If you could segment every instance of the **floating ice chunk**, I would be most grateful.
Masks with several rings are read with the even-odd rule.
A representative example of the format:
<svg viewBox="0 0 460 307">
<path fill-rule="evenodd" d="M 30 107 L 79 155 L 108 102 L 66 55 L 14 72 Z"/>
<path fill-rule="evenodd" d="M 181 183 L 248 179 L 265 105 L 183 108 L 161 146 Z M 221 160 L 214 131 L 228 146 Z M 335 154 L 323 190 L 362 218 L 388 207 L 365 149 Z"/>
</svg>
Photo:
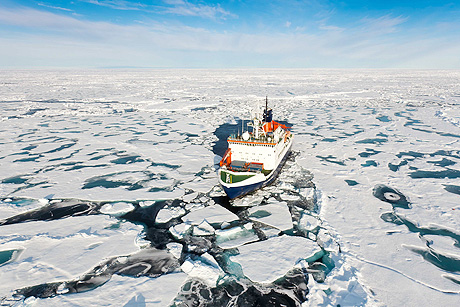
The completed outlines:
<svg viewBox="0 0 460 307">
<path fill-rule="evenodd" d="M 226 195 L 223 189 L 220 185 L 215 185 L 208 194 L 211 197 L 217 197 L 224 196 Z"/>
<path fill-rule="evenodd" d="M 179 217 L 187 212 L 181 207 L 166 207 L 168 208 L 164 208 L 159 211 L 155 221 L 161 223 L 165 223 L 169 221 L 173 218 Z"/>
<path fill-rule="evenodd" d="M 278 203 L 278 200 L 275 199 L 277 198 L 271 197 L 267 200 L 267 203 Z"/>
<path fill-rule="evenodd" d="M 338 253 L 339 249 L 339 246 L 331 236 L 328 231 L 324 229 L 320 229 L 320 230 L 317 235 L 317 241 L 320 246 L 323 247 L 324 250 Z"/>
<path fill-rule="evenodd" d="M 198 257 L 194 257 L 194 259 L 188 257 L 181 266 L 181 269 L 190 276 L 202 279 L 207 284 L 212 287 L 216 286 L 217 281 L 222 274 L 223 276 L 223 272 L 213 257 L 207 253 L 205 253 Z"/>
<path fill-rule="evenodd" d="M 223 207 L 219 205 L 214 205 L 206 207 L 191 212 L 182 218 L 186 222 L 195 225 L 199 225 L 202 221 L 206 220 L 208 223 L 212 224 L 235 221 L 239 219 L 238 216 Z"/>
<path fill-rule="evenodd" d="M 304 213 L 299 221 L 298 225 L 299 229 L 306 231 L 312 231 L 317 227 L 320 225 L 320 221 L 315 217 L 309 214 Z"/>
<path fill-rule="evenodd" d="M 129 212 L 134 209 L 134 207 L 131 203 L 121 202 L 117 202 L 113 203 L 109 203 L 102 206 L 100 210 L 101 213 L 116 216 L 120 216 Z"/>
<path fill-rule="evenodd" d="M 264 188 L 264 190 L 262 190 L 262 192 L 267 192 L 261 195 L 268 196 L 274 194 L 280 194 L 284 192 L 283 187 L 284 189 L 284 185 L 282 183 L 280 186 L 274 185 L 272 185 Z"/>
<path fill-rule="evenodd" d="M 208 201 L 208 198 L 206 196 L 202 196 L 199 200 L 200 202 L 204 203 Z"/>
<path fill-rule="evenodd" d="M 268 238 L 275 237 L 279 235 L 280 234 L 280 230 L 276 228 L 274 228 L 270 226 L 266 226 L 258 229 L 263 232 L 264 235 Z"/>
<path fill-rule="evenodd" d="M 265 196 L 261 193 L 256 193 L 245 196 L 246 197 L 236 199 L 232 201 L 232 206 L 239 207 L 249 207 L 258 205 L 263 201 L 264 197 Z"/>
<path fill-rule="evenodd" d="M 63 283 L 65 282 L 61 283 L 58 287 L 56 291 L 57 294 L 64 294 L 69 292 L 69 289 L 67 288 L 65 283 Z"/>
<path fill-rule="evenodd" d="M 193 190 L 198 192 L 205 193 L 209 192 L 210 188 L 217 184 L 218 184 L 218 182 L 217 177 L 208 178 L 196 177 L 194 179 L 181 185 L 181 188 Z"/>
<path fill-rule="evenodd" d="M 148 207 L 154 204 L 156 202 L 154 201 L 143 201 L 139 203 L 141 207 Z"/>
<path fill-rule="evenodd" d="M 187 279 L 188 275 L 182 272 L 178 272 L 160 276 L 159 278 L 142 277 L 134 278 L 126 276 L 115 275 L 105 284 L 90 291 L 78 293 L 78 295 L 59 295 L 54 297 L 43 299 L 36 299 L 32 297 L 33 306 L 41 307 L 54 306 L 106 306 L 113 305 L 113 301 L 122 306 L 169 306 L 172 301 L 175 297 L 180 287 Z"/>
<path fill-rule="evenodd" d="M 459 248 L 455 246 L 455 242 L 456 243 L 454 239 L 450 237 L 439 235 L 423 235 L 423 237 L 431 248 L 438 252 L 443 253 L 441 254 L 459 255 L 460 250 L 459 249 Z"/>
<path fill-rule="evenodd" d="M 215 230 L 214 229 L 205 219 L 199 225 L 195 225 L 193 228 L 193 235 L 197 236 L 201 236 L 210 235 L 214 234 Z"/>
<path fill-rule="evenodd" d="M 237 247 L 250 242 L 254 242 L 259 240 L 258 236 L 257 236 L 252 228 L 252 223 L 248 223 L 243 226 L 234 227 L 229 229 L 221 230 L 216 230 L 216 242 L 218 246 L 224 249 L 232 248 Z"/>
<path fill-rule="evenodd" d="M 174 242 L 170 242 L 172 243 L 168 243 L 166 246 L 168 250 L 172 255 L 178 259 L 180 259 L 182 252 L 182 248 L 183 248 L 182 244 Z"/>
<path fill-rule="evenodd" d="M 182 197 L 183 201 L 185 202 L 189 202 L 196 198 L 198 196 L 198 192 L 192 192 L 194 193 L 187 194 Z"/>
<path fill-rule="evenodd" d="M 17 289 L 35 284 L 40 284 L 56 280 L 70 280 L 97 266 L 102 259 L 110 258 L 115 256 L 130 254 L 138 251 L 139 247 L 135 243 L 135 239 L 142 230 L 142 226 L 129 223 L 122 223 L 113 228 L 112 226 L 118 222 L 113 218 L 105 215 L 69 217 L 65 219 L 48 222 L 39 221 L 2 226 L 1 240 L 3 250 L 22 249 L 21 256 L 13 262 L 0 267 L 0 274 L 9 282 L 0 284 L 0 296 L 11 289 Z"/>
<path fill-rule="evenodd" d="M 272 238 L 267 240 L 244 245 L 239 247 L 240 254 L 235 256 L 231 256 L 231 261 L 241 264 L 244 275 L 255 282 L 262 282 L 266 283 L 271 282 L 285 275 L 298 261 L 303 259 L 309 262 L 319 259 L 324 253 L 320 247 L 315 242 L 302 237 L 290 236 L 285 235 Z"/>
<path fill-rule="evenodd" d="M 38 199 L 38 202 L 43 206 L 47 205 L 49 203 L 49 199 L 45 198 L 40 198 L 42 199 Z"/>
<path fill-rule="evenodd" d="M 182 239 L 187 232 L 188 232 L 191 227 L 191 225 L 186 223 L 180 223 L 182 224 L 175 225 L 170 227 L 169 230 L 172 235 L 176 238 L 178 239 Z"/>
<path fill-rule="evenodd" d="M 317 190 L 313 188 L 309 188 L 308 190 L 307 197 L 306 195 L 307 200 L 310 200 L 316 202 L 318 198 L 318 192 Z"/>
<path fill-rule="evenodd" d="M 285 201 L 295 201 L 300 199 L 300 196 L 296 195 L 286 194 L 287 193 L 284 193 L 280 194 L 281 199 Z"/>
<path fill-rule="evenodd" d="M 122 264 L 127 263 L 129 259 L 129 257 L 127 256 L 119 256 L 121 257 L 117 257 L 117 261 Z"/>
<path fill-rule="evenodd" d="M 205 206 L 205 205 L 199 202 L 190 202 L 192 203 L 188 203 L 185 205 L 185 209 L 188 210 L 193 211 L 198 209 L 206 207 Z"/>
<path fill-rule="evenodd" d="M 274 202 L 262 206 L 258 206 L 248 209 L 249 215 L 249 219 L 263 223 L 282 230 L 287 230 L 293 227 L 291 215 L 288 207 L 285 202 Z"/>
<path fill-rule="evenodd" d="M 202 236 L 186 236 L 185 238 L 187 250 L 194 253 L 198 254 L 202 254 L 210 250 L 212 246 L 212 242 L 211 242 L 210 238 L 209 238 Z"/>
</svg>

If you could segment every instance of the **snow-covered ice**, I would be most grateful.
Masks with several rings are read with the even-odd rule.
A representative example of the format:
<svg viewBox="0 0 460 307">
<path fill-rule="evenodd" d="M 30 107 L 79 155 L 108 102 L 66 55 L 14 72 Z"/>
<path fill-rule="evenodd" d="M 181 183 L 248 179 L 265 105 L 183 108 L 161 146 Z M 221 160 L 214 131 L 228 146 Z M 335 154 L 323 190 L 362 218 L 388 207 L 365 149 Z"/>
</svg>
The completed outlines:
<svg viewBox="0 0 460 307">
<path fill-rule="evenodd" d="M 225 222 L 229 222 L 233 221 L 238 220 L 238 216 L 219 205 L 214 205 L 203 208 L 201 208 L 191 212 L 185 216 L 183 218 L 185 222 L 195 225 L 200 225 L 204 220 L 211 224 L 221 224 Z"/>
<path fill-rule="evenodd" d="M 128 223 L 123 223 L 115 228 L 110 227 L 118 222 L 113 219 L 102 215 L 100 216 L 93 216 L 71 217 L 67 220 L 58 220 L 51 223 L 40 221 L 27 223 L 25 227 L 21 224 L 4 225 L 0 236 L 2 250 L 22 250 L 20 256 L 14 261 L 2 268 L 2 278 L 9 281 L 0 285 L 0 295 L 6 295 L 11 290 L 62 279 L 70 279 L 84 273 L 100 263 L 105 258 L 134 253 L 139 249 L 135 240 L 143 227 Z"/>
<path fill-rule="evenodd" d="M 280 230 L 288 230 L 293 227 L 291 217 L 288 206 L 285 202 L 278 202 L 274 201 L 262 206 L 258 206 L 248 209 L 249 213 L 249 219 L 260 222 L 265 224 L 276 228 Z"/>
<path fill-rule="evenodd" d="M 207 253 L 203 253 L 200 257 L 188 258 L 185 260 L 181 266 L 181 269 L 190 276 L 195 277 L 201 279 L 209 285 L 212 286 L 216 286 L 218 278 L 224 275 L 224 273 L 215 260 L 212 256 Z"/>
<path fill-rule="evenodd" d="M 231 260 L 241 265 L 244 275 L 255 282 L 266 283 L 272 282 L 284 275 L 301 260 L 312 262 L 320 258 L 323 254 L 321 248 L 313 241 L 301 237 L 289 236 L 283 235 L 263 241 L 245 245 L 238 247 L 239 254 L 230 258 Z"/>
<path fill-rule="evenodd" d="M 209 304 L 250 304 L 257 298 L 306 306 L 349 305 L 389 306 L 458 305 L 460 291 L 460 107 L 460 71 L 427 70 L 263 70 L 68 70 L 0 71 L 0 273 L 3 282 L 0 288 L 0 302 L 12 305 L 25 298 L 12 293 L 26 294 L 25 303 L 37 306 L 139 304 L 163 306 L 174 303 L 189 303 L 192 297 Z M 228 202 L 217 184 L 216 173 L 227 135 L 235 131 L 258 101 L 263 102 L 266 95 L 277 119 L 288 122 L 295 136 L 293 153 L 275 184 L 237 200 Z M 305 261 L 314 250 L 325 254 L 314 262 Z M 308 272 L 308 294 L 304 297 L 304 270 Z M 270 269 L 257 269 L 270 263 Z"/>
<path fill-rule="evenodd" d="M 238 226 L 227 229 L 221 230 L 216 230 L 216 242 L 218 246 L 225 249 L 237 247 L 250 242 L 254 242 L 259 240 L 259 238 L 254 231 L 251 223 L 248 223 L 241 226 Z"/>
</svg>

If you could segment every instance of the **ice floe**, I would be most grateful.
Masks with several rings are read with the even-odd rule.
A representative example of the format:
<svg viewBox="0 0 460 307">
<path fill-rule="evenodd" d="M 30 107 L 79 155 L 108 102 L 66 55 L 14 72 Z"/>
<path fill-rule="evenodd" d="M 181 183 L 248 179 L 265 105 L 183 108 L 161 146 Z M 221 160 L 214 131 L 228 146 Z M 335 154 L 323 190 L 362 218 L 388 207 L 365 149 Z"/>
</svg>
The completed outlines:
<svg viewBox="0 0 460 307">
<path fill-rule="evenodd" d="M 278 237 L 271 238 L 267 240 L 248 244 L 238 247 L 239 254 L 231 257 L 231 260 L 241 265 L 244 275 L 253 281 L 258 282 L 267 283 L 272 282 L 284 275 L 301 260 L 314 261 L 320 258 L 323 254 L 323 252 L 316 242 L 300 237 L 296 237 L 283 235 Z"/>
<path fill-rule="evenodd" d="M 183 217 L 184 222 L 189 223 L 194 225 L 198 225 L 205 221 L 211 224 L 221 224 L 225 222 L 229 222 L 234 221 L 239 219 L 238 216 L 219 205 L 212 205 L 206 207 L 195 210 L 191 212 Z"/>
<path fill-rule="evenodd" d="M 10 299 L 10 292 L 24 287 L 44 284 L 43 289 L 59 295 L 47 298 L 26 297 L 24 304 L 47 305 L 159 305 L 190 303 L 193 297 L 203 303 L 252 305 L 256 300 L 306 306 L 329 305 L 420 305 L 457 305 L 460 279 L 457 263 L 459 254 L 460 134 L 458 71 L 338 70 L 242 70 L 185 71 L 156 70 L 90 71 L 3 71 L 0 92 L 0 220 L 0 254 L 3 260 L 0 271 L 5 282 L 0 288 L 2 304 L 21 303 L 20 298 Z M 229 203 L 222 200 L 223 192 L 217 185 L 215 174 L 227 134 L 235 131 L 254 103 L 267 97 L 278 118 L 289 122 L 295 135 L 294 154 L 274 185 Z M 250 270 L 261 265 L 259 260 L 248 261 L 258 252 L 263 253 L 273 240 L 286 242 L 303 240 L 325 254 L 313 263 L 296 260 L 310 256 L 297 245 L 280 256 L 280 246 L 272 246 L 272 253 L 281 263 L 282 270 L 272 263 L 266 276 Z M 92 276 L 106 283 L 83 283 L 90 291 L 67 295 L 74 288 L 66 286 L 100 265 L 109 264 L 111 258 L 116 265 L 114 271 L 133 275 Z M 156 256 L 173 262 L 174 271 L 158 276 L 136 276 L 151 266 Z M 231 277 L 242 270 L 263 284 Z M 200 279 L 193 272 L 209 269 L 212 282 Z M 132 256 L 149 249 L 151 255 Z M 205 263 L 209 254 L 217 263 Z M 181 271 L 183 262 L 191 276 Z M 175 200 L 174 205 L 166 204 L 162 200 Z M 308 284 L 301 267 L 308 271 Z"/>
<path fill-rule="evenodd" d="M 205 253 L 200 256 L 186 259 L 181 266 L 181 269 L 191 277 L 199 278 L 211 286 L 216 286 L 218 280 L 221 275 L 222 277 L 224 273 L 212 256 L 207 253 Z"/>
<path fill-rule="evenodd" d="M 280 230 L 288 230 L 293 227 L 291 215 L 290 211 L 285 202 L 270 202 L 270 199 L 268 204 L 260 206 L 253 207 L 248 209 L 249 213 L 249 219 L 260 222 L 265 224 L 276 228 Z"/>
<path fill-rule="evenodd" d="M 127 223 L 118 224 L 113 218 L 105 216 L 83 216 L 55 221 L 50 224 L 40 221 L 2 226 L 2 231 L 0 237 L 2 241 L 2 250 L 22 250 L 20 256 L 6 266 L 1 267 L 2 275 L 9 281 L 0 285 L 1 296 L 7 294 L 10 290 L 62 279 L 71 279 L 85 272 L 95 266 L 103 259 L 119 255 L 129 254 L 137 251 L 139 248 L 134 241 L 143 227 Z"/>
<path fill-rule="evenodd" d="M 232 228 L 221 230 L 216 230 L 216 242 L 218 246 L 225 249 L 230 248 L 234 248 L 250 242 L 254 242 L 259 240 L 259 238 L 253 229 L 252 223 L 248 223 L 241 226 L 237 226 Z"/>
</svg>

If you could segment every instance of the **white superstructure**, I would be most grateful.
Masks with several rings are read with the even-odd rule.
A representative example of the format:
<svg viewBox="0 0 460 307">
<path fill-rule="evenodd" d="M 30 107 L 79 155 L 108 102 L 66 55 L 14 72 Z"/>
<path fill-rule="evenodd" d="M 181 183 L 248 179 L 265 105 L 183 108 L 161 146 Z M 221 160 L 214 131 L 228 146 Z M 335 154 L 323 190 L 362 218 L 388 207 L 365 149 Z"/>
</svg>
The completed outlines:
<svg viewBox="0 0 460 307">
<path fill-rule="evenodd" d="M 266 137 L 260 138 L 262 137 L 257 138 L 251 135 L 251 139 L 245 140 L 242 138 L 228 138 L 229 147 L 231 152 L 232 160 L 250 162 L 263 163 L 264 169 L 268 170 L 272 170 L 276 167 L 287 144 L 283 139 L 289 132 L 278 126 L 278 128 L 271 134 L 265 133 Z"/>
<path fill-rule="evenodd" d="M 267 105 L 261 121 L 256 115 L 247 126 L 252 127 L 252 131 L 247 130 L 237 135 L 232 135 L 227 139 L 228 143 L 228 148 L 223 158 L 220 163 L 219 176 L 219 181 L 227 193 L 232 198 L 245 194 L 265 184 L 271 183 L 278 173 L 283 162 L 291 148 L 293 136 L 285 125 L 279 123 L 272 120 L 272 110 L 268 110 Z"/>
</svg>

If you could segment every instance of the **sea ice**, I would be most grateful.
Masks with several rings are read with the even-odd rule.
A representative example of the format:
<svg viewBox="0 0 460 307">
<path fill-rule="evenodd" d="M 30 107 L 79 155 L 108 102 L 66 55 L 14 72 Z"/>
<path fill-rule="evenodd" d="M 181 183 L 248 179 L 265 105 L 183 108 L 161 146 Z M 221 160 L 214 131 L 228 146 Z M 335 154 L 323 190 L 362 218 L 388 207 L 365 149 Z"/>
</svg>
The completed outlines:
<svg viewBox="0 0 460 307">
<path fill-rule="evenodd" d="M 198 196 L 198 192 L 194 192 L 189 194 L 184 195 L 182 199 L 186 202 L 188 203 L 189 202 L 196 198 Z"/>
<path fill-rule="evenodd" d="M 215 231 L 213 227 L 205 220 L 203 220 L 200 224 L 196 225 L 193 226 L 193 235 L 198 236 L 202 236 L 213 235 Z"/>
<path fill-rule="evenodd" d="M 237 247 L 250 242 L 254 242 L 259 240 L 259 238 L 256 234 L 252 228 L 252 223 L 247 223 L 242 226 L 237 226 L 232 228 L 220 230 L 216 230 L 216 242 L 219 247 L 226 249 Z"/>
<path fill-rule="evenodd" d="M 274 202 L 249 208 L 248 211 L 249 215 L 249 219 L 263 223 L 273 227 L 277 228 L 282 231 L 291 229 L 293 227 L 291 215 L 288 207 L 285 202 Z"/>
<path fill-rule="evenodd" d="M 159 211 L 157 216 L 156 218 L 156 222 L 163 223 L 165 223 L 169 221 L 173 218 L 179 217 L 187 212 L 181 207 L 167 207 L 169 208 L 164 208 Z"/>
<path fill-rule="evenodd" d="M 312 231 L 320 225 L 320 222 L 318 218 L 306 213 L 303 213 L 299 221 L 298 226 L 301 229 L 305 231 Z"/>
<path fill-rule="evenodd" d="M 257 192 L 244 196 L 246 197 L 239 198 L 232 200 L 232 205 L 236 207 L 248 207 L 258 205 L 262 202 L 266 193 L 264 193 L 260 191 L 255 191 Z"/>
<path fill-rule="evenodd" d="M 100 212 L 104 214 L 107 214 L 115 216 L 120 216 L 129 212 L 133 210 L 134 206 L 130 203 L 122 202 L 115 202 L 113 203 L 109 203 L 104 205 L 100 208 Z"/>
<path fill-rule="evenodd" d="M 188 257 L 181 266 L 181 269 L 191 277 L 199 278 L 206 282 L 210 286 L 216 286 L 218 278 L 223 275 L 223 271 L 213 257 L 207 253 L 205 253 L 200 256 L 196 256 L 192 258 Z"/>
<path fill-rule="evenodd" d="M 302 237 L 297 237 L 282 235 L 282 236 L 271 238 L 267 240 L 248 244 L 238 247 L 239 254 L 230 257 L 230 260 L 241 265 L 244 275 L 254 282 L 258 282 L 265 283 L 272 282 L 285 274 L 300 260 L 314 261 L 318 259 L 323 255 L 323 251 L 315 242 Z"/>
<path fill-rule="evenodd" d="M 170 242 L 172 243 L 168 243 L 166 246 L 168 250 L 172 255 L 178 259 L 182 258 L 181 257 L 183 246 L 182 244 L 174 242 Z"/>
<path fill-rule="evenodd" d="M 118 222 L 109 216 L 100 215 L 94 216 L 72 217 L 65 219 L 48 222 L 39 221 L 1 226 L 2 230 L 0 237 L 2 244 L 2 249 L 24 249 L 19 258 L 5 266 L 0 266 L 0 274 L 9 281 L 0 285 L 0 295 L 4 295 L 10 290 L 52 281 L 73 279 L 99 264 L 102 260 L 114 256 L 135 253 L 139 248 L 135 243 L 136 238 L 143 227 L 129 223 L 122 223 L 115 228 L 110 228 Z"/>
<path fill-rule="evenodd" d="M 343 254 L 330 253 L 335 265 L 322 285 L 310 279 L 306 305 L 364 304 L 397 306 L 403 303 L 413 306 L 444 304 L 454 306 L 458 303 L 458 282 L 445 276 L 458 276 L 449 265 L 459 253 L 455 243 L 459 225 L 460 115 L 458 85 L 459 71 L 411 70 L 244 70 L 176 70 L 3 71 L 0 89 L 0 194 L 0 218 L 7 218 L 46 205 L 35 201 L 53 193 L 55 199 L 67 198 L 122 202 L 141 200 L 140 205 L 150 206 L 155 200 L 183 198 L 186 203 L 195 200 L 197 191 L 205 193 L 204 202 L 189 203 L 185 208 L 192 211 L 188 222 L 171 227 L 171 232 L 179 241 L 191 233 L 191 223 L 196 226 L 206 220 L 209 224 L 235 228 L 236 236 L 245 234 L 236 216 L 227 212 L 212 222 L 214 211 L 194 212 L 207 205 L 209 197 L 220 197 L 224 194 L 210 171 L 217 167 L 220 139 L 216 129 L 225 123 L 236 124 L 240 118 L 247 118 L 251 104 L 268 96 L 277 118 L 288 121 L 295 136 L 293 150 L 297 153 L 293 169 L 288 160 L 277 182 L 251 195 L 229 202 L 234 206 L 257 206 L 272 196 L 287 203 L 289 207 L 315 211 L 318 220 L 302 215 L 296 227 L 307 232 L 310 239 L 316 239 L 315 228 L 325 229 L 319 237 L 327 233 L 340 244 Z M 81 216 L 46 222 L 31 222 L 0 227 L 1 251 L 26 248 L 17 259 L 0 267 L 3 281 L 2 295 L 25 285 L 75 277 L 111 255 L 127 254 L 139 248 L 140 237 L 144 237 L 143 227 L 108 216 Z M 36 305 L 95 305 L 120 304 L 168 305 L 188 276 L 182 272 L 156 278 L 115 276 L 103 286 L 88 292 L 34 300 Z M 376 198 L 372 191 L 379 184 L 400 190 L 410 201 L 410 208 L 394 208 L 394 203 Z M 277 238 L 278 228 L 260 228 L 259 222 L 254 222 L 254 228 L 269 237 L 266 241 L 249 243 L 250 239 L 234 239 L 221 243 L 241 249 L 266 244 Z M 117 215 L 129 210 L 129 205 L 121 207 L 103 206 L 102 212 Z M 190 245 L 202 252 L 213 245 L 207 241 Z M 259 259 L 253 262 L 243 268 L 260 266 Z M 57 251 L 70 257 L 57 257 Z M 22 196 L 33 200 L 17 200 Z"/>
<path fill-rule="evenodd" d="M 221 224 L 225 222 L 229 222 L 239 220 L 238 216 L 223 207 L 219 205 L 212 205 L 206 207 L 195 210 L 191 212 L 183 217 L 184 222 L 189 223 L 195 225 L 199 225 L 205 220 L 211 224 Z"/>
<path fill-rule="evenodd" d="M 172 235 L 178 239 L 182 239 L 186 233 L 188 233 L 192 227 L 192 225 L 185 223 L 181 223 L 170 227 L 169 230 L 169 231 Z"/>
<path fill-rule="evenodd" d="M 317 242 L 325 251 L 338 253 L 339 251 L 339 247 L 327 230 L 323 229 L 320 229 L 317 235 Z"/>
<path fill-rule="evenodd" d="M 41 306 L 45 307 L 52 306 L 111 306 L 115 305 L 128 306 L 168 306 L 173 300 L 179 291 L 180 287 L 187 279 L 188 275 L 182 272 L 178 272 L 161 276 L 157 278 L 141 277 L 136 278 L 124 276 L 115 275 L 105 284 L 91 291 L 80 293 L 77 295 L 61 295 L 50 298 L 40 299 L 33 300 L 33 306 Z"/>
</svg>

